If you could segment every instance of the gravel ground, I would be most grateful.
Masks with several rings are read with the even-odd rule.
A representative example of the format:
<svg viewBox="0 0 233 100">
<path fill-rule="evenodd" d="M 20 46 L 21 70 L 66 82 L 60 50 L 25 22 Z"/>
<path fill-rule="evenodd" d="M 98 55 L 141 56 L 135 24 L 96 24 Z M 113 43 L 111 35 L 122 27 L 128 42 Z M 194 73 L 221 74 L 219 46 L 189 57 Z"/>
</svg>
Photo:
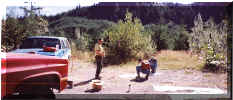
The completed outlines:
<svg viewBox="0 0 233 100">
<path fill-rule="evenodd" d="M 172 93 L 179 94 L 190 94 L 188 93 L 195 94 L 222 94 L 227 94 L 227 74 L 225 73 L 218 74 L 210 73 L 204 73 L 200 71 L 192 70 L 186 71 L 188 70 L 161 70 L 158 68 L 156 73 L 154 76 L 150 75 L 148 80 L 135 81 L 136 73 L 135 67 L 126 67 L 128 68 L 120 67 L 104 67 L 101 74 L 102 78 L 103 86 L 102 90 L 98 91 L 92 91 L 92 87 L 89 83 L 94 77 L 96 69 L 96 66 L 92 63 L 78 62 L 74 62 L 72 70 L 69 74 L 69 80 L 73 80 L 73 88 L 69 88 L 69 87 L 60 93 L 56 94 L 174 94 Z M 206 89 L 201 92 L 194 92 L 194 89 L 180 89 L 187 87 L 197 88 L 197 90 Z M 165 88 L 171 88 L 175 89 L 176 88 L 180 87 L 179 89 L 171 91 L 171 90 Z M 221 92 L 213 92 L 213 89 Z M 146 75 L 142 74 L 140 75 L 143 77 Z M 207 88 L 212 89 L 212 90 L 207 90 Z"/>
</svg>

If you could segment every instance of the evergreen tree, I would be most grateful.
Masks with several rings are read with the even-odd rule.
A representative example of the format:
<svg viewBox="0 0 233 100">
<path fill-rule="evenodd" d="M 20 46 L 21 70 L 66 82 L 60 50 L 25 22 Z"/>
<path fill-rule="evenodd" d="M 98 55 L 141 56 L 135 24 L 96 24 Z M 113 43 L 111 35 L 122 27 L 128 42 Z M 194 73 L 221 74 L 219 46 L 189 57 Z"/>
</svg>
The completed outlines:
<svg viewBox="0 0 233 100">
<path fill-rule="evenodd" d="M 25 31 L 26 30 L 24 26 L 20 22 L 18 19 L 12 17 L 8 17 L 6 20 L 6 21 L 2 29 L 3 29 L 2 34 L 2 45 L 5 46 L 7 52 L 8 51 L 9 51 L 13 49 L 17 48 L 17 47 L 26 36 Z"/>
<path fill-rule="evenodd" d="M 144 56 L 142 55 L 140 56 L 140 53 L 147 54 L 152 52 L 153 50 L 151 40 L 151 38 L 146 36 L 143 32 L 144 28 L 139 19 L 135 18 L 133 18 L 131 13 L 127 12 L 125 16 L 125 17 L 124 21 L 120 20 L 117 24 L 105 31 L 106 36 L 109 38 L 109 41 L 107 49 L 108 54 L 107 57 L 106 57 L 109 63 L 116 64 L 123 63 L 135 58 L 140 57 Z"/>
<path fill-rule="evenodd" d="M 189 43 L 190 42 L 191 51 L 199 53 L 201 52 L 201 43 L 202 43 L 200 39 L 202 37 L 204 30 L 204 24 L 200 13 L 195 17 L 194 22 L 194 28 L 193 26 L 192 31 L 190 39 Z"/>
</svg>

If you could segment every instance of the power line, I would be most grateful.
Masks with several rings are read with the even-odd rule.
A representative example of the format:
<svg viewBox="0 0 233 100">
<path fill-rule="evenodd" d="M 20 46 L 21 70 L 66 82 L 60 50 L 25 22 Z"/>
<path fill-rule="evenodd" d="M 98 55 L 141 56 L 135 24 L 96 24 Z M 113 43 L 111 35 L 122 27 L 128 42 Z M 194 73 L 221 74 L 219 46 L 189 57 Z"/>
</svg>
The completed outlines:
<svg viewBox="0 0 233 100">
<path fill-rule="evenodd" d="M 30 10 L 27 9 L 27 7 L 19 7 L 24 10 L 26 14 L 27 17 L 29 12 L 30 16 L 34 11 L 36 15 L 36 11 L 38 11 L 38 15 L 40 15 L 40 10 L 44 8 L 40 7 L 36 7 L 32 4 L 36 4 L 36 2 L 34 2 L 31 0 L 27 1 L 23 3 L 29 3 L 30 5 Z"/>
</svg>

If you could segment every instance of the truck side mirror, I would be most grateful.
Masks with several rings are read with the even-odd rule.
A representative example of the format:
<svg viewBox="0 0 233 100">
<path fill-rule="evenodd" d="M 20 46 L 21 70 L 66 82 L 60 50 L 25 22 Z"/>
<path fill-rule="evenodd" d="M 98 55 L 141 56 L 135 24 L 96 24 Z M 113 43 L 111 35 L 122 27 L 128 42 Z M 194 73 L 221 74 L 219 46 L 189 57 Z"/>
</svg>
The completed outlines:
<svg viewBox="0 0 233 100">
<path fill-rule="evenodd" d="M 48 47 L 44 46 L 43 49 L 43 51 L 48 52 L 56 52 L 57 48 L 53 47 Z"/>
</svg>

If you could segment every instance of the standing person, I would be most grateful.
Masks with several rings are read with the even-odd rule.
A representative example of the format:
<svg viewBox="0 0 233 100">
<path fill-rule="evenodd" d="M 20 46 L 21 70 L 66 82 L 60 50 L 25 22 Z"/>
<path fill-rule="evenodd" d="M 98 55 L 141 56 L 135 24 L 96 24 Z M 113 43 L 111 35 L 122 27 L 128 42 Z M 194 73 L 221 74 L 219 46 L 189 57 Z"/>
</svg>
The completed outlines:
<svg viewBox="0 0 233 100">
<path fill-rule="evenodd" d="M 102 39 L 98 39 L 98 43 L 96 44 L 95 45 L 95 56 L 97 68 L 96 70 L 95 79 L 100 79 L 100 76 L 99 75 L 101 71 L 103 66 L 102 62 L 105 55 L 105 52 L 103 46 L 102 48 L 102 44 L 103 40 Z"/>
</svg>

